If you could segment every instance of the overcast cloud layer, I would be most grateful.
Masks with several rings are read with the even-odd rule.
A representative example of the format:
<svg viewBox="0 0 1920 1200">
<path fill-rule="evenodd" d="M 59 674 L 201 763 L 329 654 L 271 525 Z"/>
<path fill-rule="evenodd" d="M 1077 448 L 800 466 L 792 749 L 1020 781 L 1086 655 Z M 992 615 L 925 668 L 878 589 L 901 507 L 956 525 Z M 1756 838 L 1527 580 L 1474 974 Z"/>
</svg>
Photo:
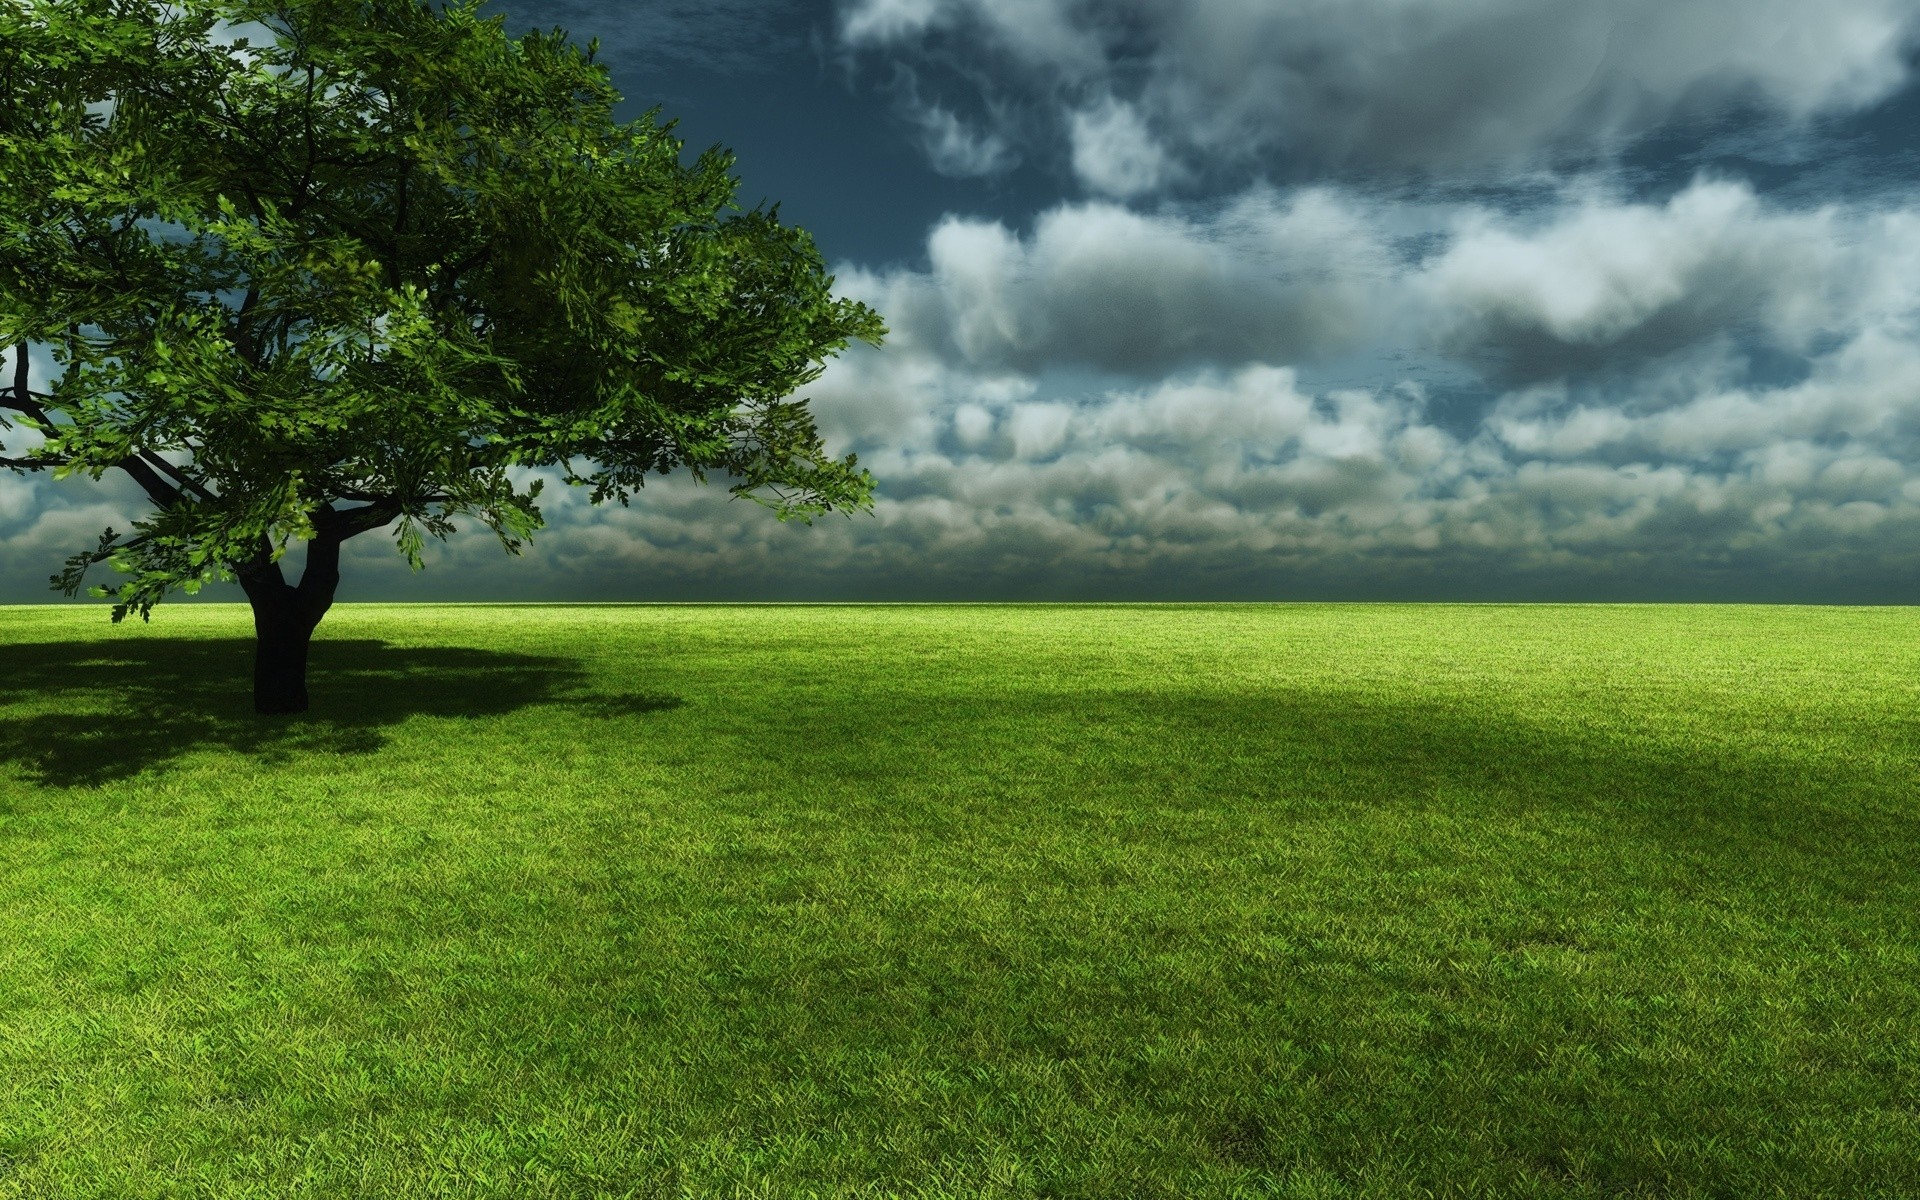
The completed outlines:
<svg viewBox="0 0 1920 1200">
<path fill-rule="evenodd" d="M 884 348 L 849 351 L 809 392 L 831 447 L 857 451 L 882 482 L 875 515 L 795 527 L 678 478 L 650 487 L 631 509 L 591 507 L 555 480 L 529 561 L 506 560 L 490 535 L 461 535 L 413 579 L 380 534 L 350 544 L 347 598 L 1498 598 L 1912 600 L 1920 539 L 1920 189 L 1780 183 L 1726 168 L 1679 167 L 1713 139 L 1819 147 L 1835 127 L 1908 103 L 1920 4 L 1890 0 L 1294 0 L 850 0 L 818 14 L 822 46 L 925 158 L 929 183 L 1049 170 L 1060 186 L 1052 200 L 1016 212 L 952 208 L 909 262 L 849 255 L 835 265 L 841 291 L 878 307 L 893 330 Z M 0 549 L 16 601 L 35 600 L 60 559 L 140 511 L 130 486 L 0 478 Z M 1674 185 L 1647 189 L 1626 160 L 1672 144 Z M 568 0 L 578 38 L 595 33 L 586 0 Z"/>
</svg>

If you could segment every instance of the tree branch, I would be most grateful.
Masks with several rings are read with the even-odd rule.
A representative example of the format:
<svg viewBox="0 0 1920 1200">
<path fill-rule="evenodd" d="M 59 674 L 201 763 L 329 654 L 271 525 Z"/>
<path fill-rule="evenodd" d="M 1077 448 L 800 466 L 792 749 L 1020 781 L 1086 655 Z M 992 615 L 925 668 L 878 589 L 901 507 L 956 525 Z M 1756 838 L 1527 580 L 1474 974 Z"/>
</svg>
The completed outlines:
<svg viewBox="0 0 1920 1200">
<path fill-rule="evenodd" d="M 390 501 L 397 504 L 398 500 L 394 497 L 357 491 L 340 490 L 334 493 L 342 499 L 358 501 L 374 504 Z M 452 497 L 437 494 L 417 498 L 417 503 L 423 504 L 452 502 Z"/>
<path fill-rule="evenodd" d="M 129 455 L 116 462 L 115 466 L 127 472 L 147 493 L 150 499 L 159 507 L 167 508 L 178 502 L 183 494 L 182 489 L 171 485 L 142 458 L 136 455 Z"/>
<path fill-rule="evenodd" d="M 15 389 L 0 389 L 0 406 L 23 412 L 27 410 L 20 407 L 7 398 Z M 27 390 L 24 395 L 31 401 L 35 400 L 44 402 L 53 400 L 52 394 Z"/>
<path fill-rule="evenodd" d="M 450 288 L 464 272 L 485 262 L 490 258 L 493 249 L 492 243 L 483 245 L 474 253 L 455 264 L 440 276 L 441 282 Z"/>
<path fill-rule="evenodd" d="M 15 406 L 33 403 L 29 389 L 30 376 L 29 343 L 22 341 L 14 346 L 15 360 L 15 374 L 13 391 L 15 398 Z"/>
<path fill-rule="evenodd" d="M 237 353 L 249 366 L 259 368 L 259 351 L 252 343 L 252 328 L 254 313 L 260 297 L 260 291 L 257 283 L 249 287 L 237 315 L 232 339 Z"/>
<path fill-rule="evenodd" d="M 182 487 L 189 490 L 202 499 L 212 501 L 219 498 L 197 480 L 186 474 L 179 468 L 161 457 L 157 452 L 142 450 L 138 454 L 142 459 L 171 477 Z"/>
<path fill-rule="evenodd" d="M 155 469 L 155 464 L 204 499 L 216 498 L 203 487 L 151 452 L 142 451 L 125 457 L 114 464 L 134 478 L 157 505 L 164 508 L 178 502 L 183 493 L 182 487 L 170 485 Z M 44 425 L 53 424 L 46 411 L 27 389 L 28 372 L 25 342 L 16 346 L 17 361 L 13 394 L 8 406 Z M 43 467 L 50 464 L 8 458 L 2 462 L 9 467 Z"/>
<path fill-rule="evenodd" d="M 389 524 L 402 513 L 402 506 L 398 500 L 391 497 L 384 497 L 362 507 L 344 510 L 322 509 L 313 514 L 316 532 L 329 539 L 337 542 Z"/>
</svg>

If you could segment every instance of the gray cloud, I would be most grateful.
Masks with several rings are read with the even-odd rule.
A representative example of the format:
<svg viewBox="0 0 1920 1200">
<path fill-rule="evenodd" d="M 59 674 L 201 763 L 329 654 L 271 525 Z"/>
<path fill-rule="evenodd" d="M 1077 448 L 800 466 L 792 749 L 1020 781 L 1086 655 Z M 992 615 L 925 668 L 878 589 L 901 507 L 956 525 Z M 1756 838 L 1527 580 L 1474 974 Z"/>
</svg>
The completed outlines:
<svg viewBox="0 0 1920 1200">
<path fill-rule="evenodd" d="M 1911 210 L 1845 211 L 1836 206 L 1795 210 L 1767 206 L 1742 182 L 1697 181 L 1662 204 L 1633 204 L 1590 194 L 1576 196 L 1571 206 L 1522 220 L 1477 209 L 1459 214 L 1448 246 L 1418 274 L 1419 303 L 1430 313 L 1426 336 L 1510 384 L 1574 375 L 1632 372 L 1652 358 L 1706 348 L 1723 351 L 1734 333 L 1760 340 L 1790 355 L 1804 355 L 1824 340 L 1911 312 L 1915 272 L 1920 269 L 1920 229 Z"/>
<path fill-rule="evenodd" d="M 516 564 L 483 532 L 434 548 L 427 573 L 413 577 L 379 534 L 356 540 L 349 553 L 349 596 L 621 597 L 1595 594 L 1632 585 L 1665 595 L 1831 595 L 1819 589 L 1874 587 L 1893 597 L 1920 547 L 1920 208 L 1780 207 L 1739 185 L 1704 180 L 1657 204 L 1632 203 L 1586 186 L 1525 217 L 1474 205 L 1402 206 L 1333 189 L 1258 190 L 1204 211 L 1136 213 L 1105 202 L 1059 205 L 1024 230 L 952 217 L 931 232 L 925 270 L 837 268 L 843 291 L 874 301 L 898 331 L 883 349 L 855 347 L 810 389 L 828 444 L 857 451 L 882 482 L 875 516 L 782 527 L 761 509 L 675 478 L 650 485 L 632 508 L 594 507 L 554 480 L 543 499 L 550 526 Z M 38 600 L 58 561 L 140 507 L 111 488 L 0 477 L 0 539 L 17 600 Z M 1389 351 L 1422 345 L 1482 372 L 1486 398 L 1468 421 L 1444 420 L 1422 379 L 1390 366 Z M 1372 349 L 1382 366 L 1369 387 L 1317 387 L 1309 381 L 1314 360 Z M 1749 359 L 1762 348 L 1802 364 L 1793 375 L 1757 375 Z M 1536 358 L 1525 380 L 1501 366 L 1525 338 Z M 1605 350 L 1610 370 L 1588 370 L 1594 349 Z"/>
<path fill-rule="evenodd" d="M 955 178 L 966 178 L 998 175 L 1017 164 L 1019 156 L 1007 140 L 992 130 L 969 122 L 953 111 L 936 103 L 924 103 L 913 97 L 902 104 L 902 113 L 919 129 L 921 148 L 936 173 Z"/>
<path fill-rule="evenodd" d="M 1379 230 L 1331 193 L 1305 190 L 1284 199 L 1257 191 L 1204 220 L 1172 214 L 1147 215 L 1103 202 L 1062 206 L 1043 213 L 1025 238 L 999 223 L 948 217 L 929 235 L 930 272 L 841 270 L 840 285 L 886 312 L 898 345 L 909 351 L 924 349 L 979 367 L 1028 371 L 1065 363 L 1146 375 L 1183 364 L 1258 359 L 1285 361 L 1340 352 L 1360 340 L 1373 313 L 1389 304 L 1378 284 L 1390 260 Z"/>
<path fill-rule="evenodd" d="M 997 84 L 1053 98 L 1061 141 L 1079 161 L 1088 138 L 1067 136 L 1093 103 L 1117 96 L 1139 114 L 1142 143 L 1191 149 L 1201 161 L 1299 171 L 1514 169 L 1557 154 L 1606 155 L 1670 122 L 1710 119 L 1732 106 L 1752 105 L 1795 123 L 1875 105 L 1903 87 L 1920 11 L 1914 0 L 1837 0 L 1815 7 L 1796 0 L 1275 0 L 840 0 L 839 36 L 853 52 L 913 59 L 967 57 L 977 78 L 991 61 Z M 1081 181 L 1107 194 L 1097 168 Z"/>
<path fill-rule="evenodd" d="M 1123 198 L 1153 191 L 1176 172 L 1174 165 L 1132 105 L 1110 97 L 1070 115 L 1068 126 L 1073 172 L 1090 191 Z"/>
</svg>

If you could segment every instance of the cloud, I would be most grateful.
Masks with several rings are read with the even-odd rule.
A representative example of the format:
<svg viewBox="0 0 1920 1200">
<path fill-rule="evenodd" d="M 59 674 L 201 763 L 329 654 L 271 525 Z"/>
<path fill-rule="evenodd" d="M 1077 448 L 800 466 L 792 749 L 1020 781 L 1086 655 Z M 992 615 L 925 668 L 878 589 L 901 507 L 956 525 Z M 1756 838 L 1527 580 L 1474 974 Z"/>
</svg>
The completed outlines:
<svg viewBox="0 0 1920 1200">
<path fill-rule="evenodd" d="M 1018 157 L 1006 140 L 991 131 L 975 129 L 950 110 L 937 105 L 928 105 L 915 110 L 909 116 L 921 130 L 923 148 L 933 169 L 940 174 L 960 178 L 987 176 L 1002 173 L 1017 163 Z"/>
<path fill-rule="evenodd" d="M 1285 173 L 1512 170 L 1559 156 L 1604 156 L 1673 122 L 1704 124 L 1744 106 L 1796 123 L 1875 106 L 1906 85 L 1920 11 L 1911 0 L 1837 0 L 1814 8 L 1796 0 L 1351 0 L 1336 4 L 1233 0 L 841 0 L 839 30 L 844 45 L 856 52 L 918 62 L 962 61 L 961 79 L 981 79 L 1051 100 L 1073 162 L 1087 158 L 1089 105 L 1113 96 L 1202 162 Z"/>
<path fill-rule="evenodd" d="M 1283 198 L 1268 192 L 1251 193 L 1206 218 L 1143 214 L 1103 201 L 1061 205 L 1042 214 L 1025 237 L 997 222 L 948 217 L 929 236 L 930 272 L 840 270 L 841 287 L 881 308 L 895 331 L 895 342 L 978 367 L 1029 371 L 1068 364 L 1145 376 L 1196 362 L 1309 359 L 1348 348 L 1364 333 L 1371 311 L 1389 304 L 1377 286 L 1388 256 L 1380 235 L 1346 199 L 1311 189 Z"/>
<path fill-rule="evenodd" d="M 837 360 L 814 392 L 829 437 L 858 450 L 883 481 L 878 520 L 831 526 L 807 545 L 805 564 L 752 534 L 756 569 L 914 580 L 926 588 L 1097 594 L 1101 588 L 1154 588 L 1154 594 L 1309 594 L 1342 581 L 1352 594 L 1488 593 L 1757 595 L 1791 585 L 1800 597 L 1859 586 L 1897 595 L 1900 572 L 1920 564 L 1920 473 L 1920 213 L 1904 208 L 1780 208 L 1740 185 L 1703 178 L 1660 204 L 1629 203 L 1586 185 L 1524 218 L 1478 205 L 1402 208 L 1327 189 L 1250 193 L 1208 215 L 1136 214 L 1098 201 L 1049 209 L 1025 234 L 994 223 L 949 219 L 932 232 L 926 271 L 840 272 L 900 329 L 892 345 Z M 1385 351 L 1422 342 L 1483 375 L 1483 401 L 1467 422 L 1446 421 L 1420 380 L 1394 373 Z M 1358 339 L 1380 350 L 1381 382 L 1371 387 L 1314 388 L 1288 360 Z M 1345 289 L 1359 297 L 1326 346 L 1287 322 Z M 1516 382 L 1508 360 L 1522 333 L 1544 347 L 1527 381 Z M 1169 307 L 1129 318 L 1129 286 L 1138 280 Z M 1070 362 L 1123 373 L 1121 378 L 1075 374 Z M 1613 356 L 1604 372 L 1582 356 L 1598 347 Z M 1762 370 L 1755 362 L 1791 359 L 1796 370 Z"/>
<path fill-rule="evenodd" d="M 18 472 L 0 468 L 0 581 L 0 603 L 48 603 L 62 598 L 49 585 L 49 578 L 61 570 L 68 556 L 95 547 L 104 528 L 130 532 L 134 520 L 151 512 L 147 497 L 135 483 L 116 470 L 95 481 L 82 475 L 55 482 L 47 472 Z M 39 433 L 22 427 L 11 410 L 0 412 L 12 428 L 0 430 L 0 456 L 15 456 L 40 447 L 45 440 Z M 29 346 L 30 389 L 49 391 L 59 371 L 43 345 Z M 10 390 L 14 379 L 15 349 L 0 349 L 0 385 Z M 86 582 L 111 584 L 119 580 L 109 571 L 97 567 Z"/>
<path fill-rule="evenodd" d="M 924 268 L 835 267 L 842 291 L 875 303 L 896 331 L 883 348 L 853 347 L 809 389 L 828 445 L 857 452 L 881 482 L 875 515 L 799 528 L 677 477 L 651 484 L 630 509 L 594 507 L 555 479 L 542 499 L 550 526 L 517 563 L 481 532 L 432 549 L 429 572 L 412 577 L 380 534 L 351 546 L 348 598 L 980 597 L 1669 595 L 1899 598 L 1920 554 L 1920 210 L 1909 204 L 1784 206 L 1728 181 L 1704 178 L 1653 204 L 1580 183 L 1543 209 L 1518 215 L 1479 203 L 1390 202 L 1335 188 L 1253 189 L 1225 203 L 1138 213 L 1105 200 L 1058 204 L 1024 227 L 951 216 L 930 231 Z M 0 533 L 20 600 L 44 599 L 40 581 L 105 525 L 126 526 L 117 495 L 0 477 Z M 1445 398 L 1395 356 L 1414 349 L 1478 378 L 1478 392 Z M 1337 386 L 1318 381 L 1334 360 L 1371 362 L 1372 382 Z"/>
<path fill-rule="evenodd" d="M 1736 335 L 1759 340 L 1788 354 L 1804 355 L 1819 342 L 1871 323 L 1901 320 L 1914 303 L 1914 274 L 1920 270 L 1920 225 L 1911 211 L 1845 211 L 1834 205 L 1795 210 L 1768 206 L 1743 182 L 1699 180 L 1661 204 L 1627 203 L 1587 196 L 1543 222 L 1477 210 L 1461 214 L 1449 246 L 1419 274 L 1420 303 L 1432 313 L 1430 337 L 1499 378 L 1520 383 L 1577 374 L 1634 370 L 1647 359 L 1703 346 L 1721 348 Z"/>
<path fill-rule="evenodd" d="M 1088 189 L 1121 199 L 1154 190 L 1173 173 L 1171 163 L 1132 105 L 1109 98 L 1096 105 L 1072 114 L 1069 125 L 1072 167 L 1076 175 Z"/>
</svg>

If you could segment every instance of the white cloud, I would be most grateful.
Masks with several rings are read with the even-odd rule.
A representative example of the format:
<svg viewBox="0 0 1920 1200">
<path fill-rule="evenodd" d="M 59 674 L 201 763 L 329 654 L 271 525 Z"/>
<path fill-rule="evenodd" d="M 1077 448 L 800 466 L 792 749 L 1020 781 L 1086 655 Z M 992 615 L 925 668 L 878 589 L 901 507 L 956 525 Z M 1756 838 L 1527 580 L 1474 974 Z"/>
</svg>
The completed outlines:
<svg viewBox="0 0 1920 1200">
<path fill-rule="evenodd" d="M 1714 377 L 1745 365 L 1731 342 L 1736 336 L 1760 340 L 1784 353 L 1804 355 L 1826 340 L 1908 328 L 1920 303 L 1920 215 L 1908 210 L 1779 209 L 1763 202 L 1743 183 L 1698 181 L 1659 206 L 1587 197 L 1523 229 L 1511 218 L 1474 210 L 1459 216 L 1451 243 L 1413 279 L 1432 339 L 1502 377 L 1522 381 L 1634 370 L 1651 358 L 1692 355 L 1689 364 L 1669 364 L 1678 389 L 1640 388 L 1641 402 L 1659 405 L 1715 387 Z"/>
<path fill-rule="evenodd" d="M 921 33 L 930 27 L 942 13 L 943 0 L 864 0 L 859 4 L 843 10 L 840 25 L 841 36 L 851 43 L 882 42 Z"/>
<path fill-rule="evenodd" d="M 1108 97 L 1099 104 L 1072 114 L 1069 125 L 1072 168 L 1085 187 L 1108 196 L 1124 198 L 1152 191 L 1168 178 L 1172 169 L 1169 160 L 1133 106 Z"/>
<path fill-rule="evenodd" d="M 822 378 L 817 404 L 883 480 L 880 520 L 835 527 L 808 546 L 824 572 L 886 562 L 895 576 L 962 582 L 1038 577 L 1183 579 L 1361 577 L 1594 578 L 1629 568 L 1640 579 L 1729 570 L 1882 573 L 1920 556 L 1920 242 L 1911 210 L 1778 208 L 1739 185 L 1703 180 L 1661 204 L 1632 204 L 1588 188 L 1524 219 L 1474 206 L 1410 211 L 1328 190 L 1253 193 L 1208 215 L 1140 214 L 1101 204 L 1060 205 L 1023 234 L 994 223 L 948 219 L 931 234 L 928 271 L 840 272 L 901 331 L 889 348 L 852 354 Z M 1475 420 L 1443 423 L 1417 381 L 1313 391 L 1283 358 L 1313 355 L 1316 342 L 1273 318 L 1345 293 L 1359 297 L 1339 329 L 1384 351 L 1422 339 L 1468 363 L 1487 363 L 1531 337 L 1548 378 L 1506 391 Z M 1142 385 L 1089 384 L 1057 369 L 1068 362 L 1139 368 Z M 1802 360 L 1801 376 L 1757 374 L 1748 356 L 1761 350 Z M 1420 255 L 1396 246 L 1395 231 L 1438 230 L 1442 243 Z M 1131 280 L 1170 307 L 1128 318 Z M 1212 338 L 1182 341 L 1196 314 L 1212 314 Z M 1122 329 L 1130 357 L 1094 327 L 1095 319 Z M 1578 353 L 1600 348 L 1613 367 L 1595 374 Z"/>
<path fill-rule="evenodd" d="M 929 236 L 930 272 L 840 270 L 841 285 L 886 313 L 899 345 L 926 348 L 976 367 L 1024 370 L 1067 363 L 1151 375 L 1180 364 L 1207 361 L 1288 360 L 1337 352 L 1355 343 L 1376 310 L 1393 304 L 1376 289 L 1388 256 L 1377 230 L 1340 200 L 1314 190 L 1286 198 L 1254 192 L 1210 219 L 1142 214 L 1104 202 L 1064 205 L 1043 213 L 1025 238 L 998 223 L 948 217 Z"/>
</svg>

